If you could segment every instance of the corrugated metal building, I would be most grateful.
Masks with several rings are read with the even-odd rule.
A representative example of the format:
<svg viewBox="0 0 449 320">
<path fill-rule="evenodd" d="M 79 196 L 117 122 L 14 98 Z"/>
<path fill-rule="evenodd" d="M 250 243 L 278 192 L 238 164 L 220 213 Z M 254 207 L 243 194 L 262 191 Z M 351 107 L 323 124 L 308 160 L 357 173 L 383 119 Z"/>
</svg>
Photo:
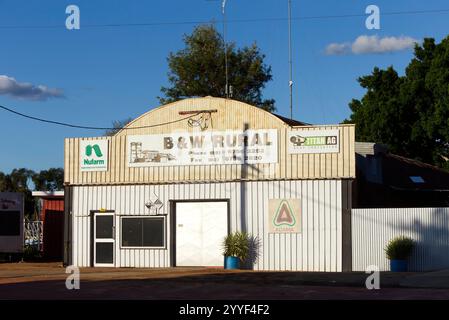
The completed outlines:
<svg viewBox="0 0 449 320">
<path fill-rule="evenodd" d="M 368 266 L 374 265 L 378 267 L 380 271 L 390 271 L 389 261 L 385 254 L 385 246 L 392 239 L 398 236 L 406 236 L 414 240 L 415 244 L 413 251 L 408 261 L 408 271 L 425 271 L 440 270 L 449 268 L 449 208 L 375 208 L 353 209 L 352 214 L 353 254 L 353 271 L 365 271 Z"/>
<path fill-rule="evenodd" d="M 63 254 L 63 241 L 64 219 L 64 191 L 58 191 L 48 192 L 46 191 L 33 191 L 31 195 L 39 199 L 39 219 L 42 223 L 43 227 L 43 235 L 42 252 L 45 259 L 61 261 Z"/>
<path fill-rule="evenodd" d="M 255 238 L 249 267 L 259 270 L 341 271 L 351 269 L 351 235 L 350 231 L 351 183 L 355 176 L 354 125 L 311 126 L 289 121 L 242 102 L 218 98 L 206 97 L 183 100 L 151 110 L 132 122 L 112 137 L 84 138 L 70 138 L 65 140 L 65 263 L 81 266 L 152 267 L 187 266 L 222 266 L 221 243 L 225 235 L 234 231 L 246 231 Z"/>
<path fill-rule="evenodd" d="M 412 159 L 400 156 L 389 152 L 387 147 L 376 143 L 355 142 L 356 160 L 356 179 L 353 185 L 353 208 L 418 208 L 449 207 L 449 173 L 441 168 Z"/>
</svg>

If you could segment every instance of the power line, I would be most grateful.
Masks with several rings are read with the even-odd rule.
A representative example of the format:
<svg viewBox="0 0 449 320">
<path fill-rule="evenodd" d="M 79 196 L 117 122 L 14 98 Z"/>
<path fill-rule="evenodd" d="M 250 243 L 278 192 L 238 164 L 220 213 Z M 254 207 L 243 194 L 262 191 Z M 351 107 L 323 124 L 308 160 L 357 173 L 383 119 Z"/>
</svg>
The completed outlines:
<svg viewBox="0 0 449 320">
<path fill-rule="evenodd" d="M 171 124 L 187 120 L 195 116 L 199 115 L 199 113 L 194 114 L 187 117 L 176 120 L 171 121 L 152 125 L 135 127 L 130 128 L 124 127 L 115 128 L 113 127 L 102 127 L 86 126 L 73 124 L 62 122 L 50 120 L 40 118 L 24 114 L 4 106 L 0 105 L 0 108 L 4 110 L 22 117 L 33 120 L 46 123 L 63 126 L 68 127 L 81 129 L 96 130 L 125 130 L 138 129 L 151 128 Z"/>
<path fill-rule="evenodd" d="M 198 20 L 196 21 L 177 21 L 155 22 L 129 23 L 117 23 L 95 24 L 82 24 L 82 28 L 107 28 L 130 27 L 160 26 L 181 25 L 193 25 L 211 23 L 221 23 L 224 21 L 216 20 Z M 292 17 L 291 19 L 296 21 L 307 20 L 315 20 L 338 19 L 347 18 L 366 17 L 366 14 L 347 14 L 343 15 L 331 15 L 309 16 Z M 400 15 L 430 14 L 449 13 L 449 9 L 437 9 L 433 10 L 421 10 L 407 11 L 385 12 L 382 13 L 383 16 Z M 57 29 L 64 28 L 63 24 L 59 25 L 26 25 L 22 26 L 18 25 L 0 25 L 0 29 Z M 235 19 L 227 20 L 226 23 L 241 23 L 286 21 L 289 18 L 279 17 L 274 17 L 272 18 L 261 18 Z"/>
</svg>

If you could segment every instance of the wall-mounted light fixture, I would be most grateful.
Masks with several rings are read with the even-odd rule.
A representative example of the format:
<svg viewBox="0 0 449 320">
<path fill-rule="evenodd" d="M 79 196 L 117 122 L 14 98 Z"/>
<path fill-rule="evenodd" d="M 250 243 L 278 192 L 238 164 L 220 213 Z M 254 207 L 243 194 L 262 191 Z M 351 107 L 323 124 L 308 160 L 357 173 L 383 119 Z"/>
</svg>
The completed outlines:
<svg viewBox="0 0 449 320">
<path fill-rule="evenodd" d="M 156 215 L 161 215 L 160 211 L 164 205 L 162 201 L 158 198 L 156 194 L 152 193 L 154 194 L 154 197 L 145 203 L 146 208 L 150 210 L 150 214 L 154 213 Z"/>
</svg>

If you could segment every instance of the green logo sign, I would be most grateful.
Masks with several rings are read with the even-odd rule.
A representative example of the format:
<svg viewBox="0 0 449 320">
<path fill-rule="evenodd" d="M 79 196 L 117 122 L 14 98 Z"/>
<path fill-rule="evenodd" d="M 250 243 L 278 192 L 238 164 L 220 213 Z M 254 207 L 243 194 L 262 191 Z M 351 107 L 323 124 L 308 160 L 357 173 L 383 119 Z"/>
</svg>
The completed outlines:
<svg viewBox="0 0 449 320">
<path fill-rule="evenodd" d="M 81 171 L 107 171 L 108 165 L 108 140 L 82 140 L 80 143 L 80 165 Z"/>
<path fill-rule="evenodd" d="M 296 220 L 292 210 L 288 201 L 284 200 L 280 203 L 280 204 L 274 216 L 273 223 L 276 226 L 288 226 L 292 227 L 296 225 Z"/>
<path fill-rule="evenodd" d="M 98 157 L 102 157 L 103 155 L 100 148 L 98 144 L 94 144 L 96 145 L 87 145 L 85 149 L 85 154 L 90 157 L 92 154 L 92 150 L 94 151 L 96 156 Z"/>
</svg>

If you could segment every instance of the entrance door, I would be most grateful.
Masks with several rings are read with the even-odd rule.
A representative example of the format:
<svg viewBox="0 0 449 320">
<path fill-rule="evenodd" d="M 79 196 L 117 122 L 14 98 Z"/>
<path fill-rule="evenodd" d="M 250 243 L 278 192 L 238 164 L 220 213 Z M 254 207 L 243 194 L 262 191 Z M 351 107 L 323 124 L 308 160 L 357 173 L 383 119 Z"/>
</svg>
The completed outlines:
<svg viewBox="0 0 449 320">
<path fill-rule="evenodd" d="M 176 266 L 223 266 L 222 243 L 228 232 L 228 203 L 224 201 L 218 202 L 180 202 L 176 203 Z"/>
<path fill-rule="evenodd" d="M 107 213 L 95 212 L 94 215 L 94 266 L 104 266 L 102 267 L 114 266 L 115 244 L 115 232 L 114 213 Z"/>
<path fill-rule="evenodd" d="M 64 211 L 49 210 L 45 210 L 45 214 L 43 222 L 43 254 L 46 259 L 54 259 L 61 260 L 63 251 L 63 241 L 64 219 Z"/>
</svg>

